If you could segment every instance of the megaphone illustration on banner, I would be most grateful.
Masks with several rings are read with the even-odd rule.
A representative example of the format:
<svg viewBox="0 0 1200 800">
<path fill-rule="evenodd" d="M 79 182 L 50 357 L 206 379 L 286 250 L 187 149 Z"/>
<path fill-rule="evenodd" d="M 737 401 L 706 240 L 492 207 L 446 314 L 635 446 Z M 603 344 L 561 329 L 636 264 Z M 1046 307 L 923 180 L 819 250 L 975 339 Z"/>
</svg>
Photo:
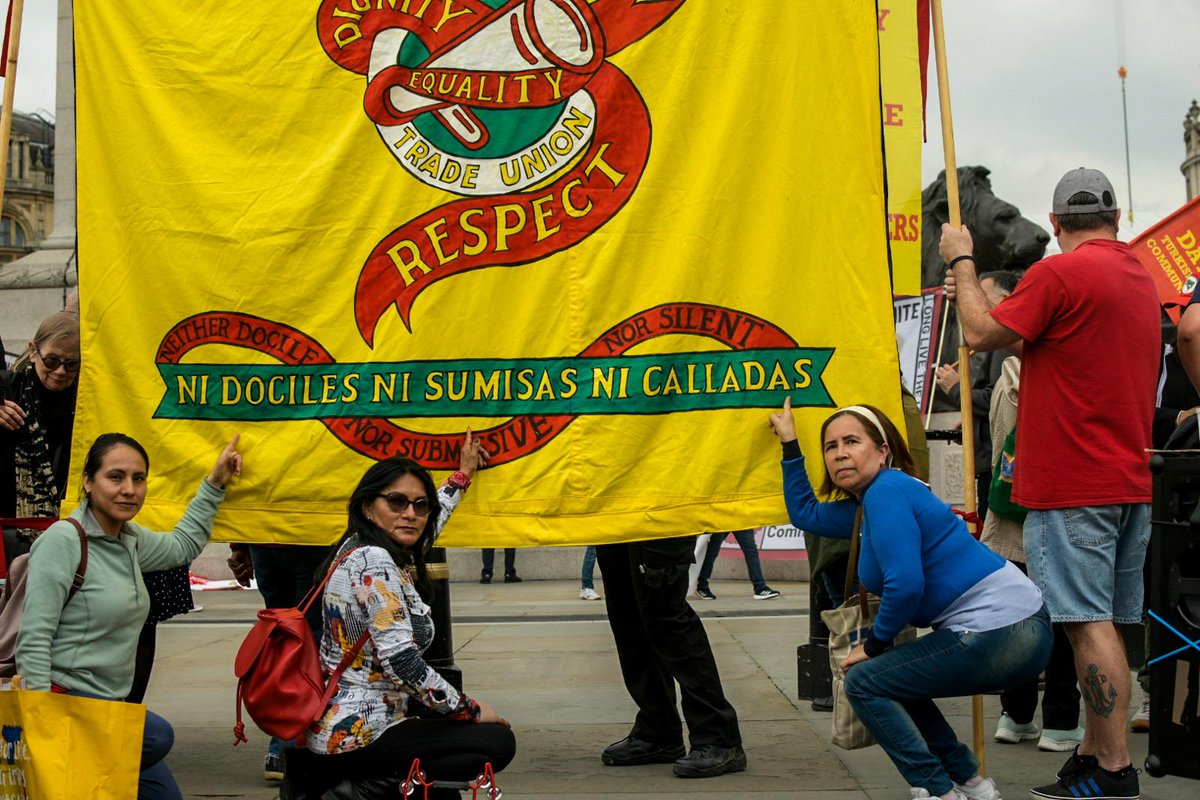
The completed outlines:
<svg viewBox="0 0 1200 800">
<path fill-rule="evenodd" d="M 401 125 L 426 112 L 432 112 L 454 137 L 471 150 L 483 148 L 489 140 L 488 131 L 468 105 L 514 107 L 503 101 L 514 96 L 528 107 L 551 104 L 529 96 L 529 84 L 538 85 L 530 75 L 539 71 L 563 71 L 555 86 L 554 102 L 559 102 L 564 85 L 572 92 L 598 69 L 604 58 L 603 33 L 586 0 L 512 0 L 416 67 L 388 66 L 370 79 L 364 103 L 371 118 L 381 125 Z M 465 100 L 457 103 L 435 95 L 439 91 Z M 469 87 L 473 94 L 461 82 L 466 79 L 479 81 Z"/>
</svg>

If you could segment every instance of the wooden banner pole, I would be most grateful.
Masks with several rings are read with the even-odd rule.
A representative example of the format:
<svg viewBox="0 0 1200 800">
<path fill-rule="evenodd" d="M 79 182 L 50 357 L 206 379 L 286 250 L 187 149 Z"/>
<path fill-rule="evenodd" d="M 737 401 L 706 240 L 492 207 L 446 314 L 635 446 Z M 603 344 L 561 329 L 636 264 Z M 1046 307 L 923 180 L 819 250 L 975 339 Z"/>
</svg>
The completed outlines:
<svg viewBox="0 0 1200 800">
<path fill-rule="evenodd" d="M 951 111 L 949 83 L 941 0 L 931 0 L 932 24 L 945 164 L 945 173 L 950 225 L 957 229 L 961 224 L 961 213 Z M 959 384 L 962 436 L 963 483 L 966 513 L 973 514 L 977 511 L 975 479 L 974 421 L 971 392 L 971 373 L 968 347 L 963 334 L 961 322 L 956 315 L 959 344 Z M 980 766 L 980 774 L 987 776 L 982 695 L 972 697 L 974 751 Z"/>
<path fill-rule="evenodd" d="M 0 214 L 3 210 L 4 188 L 7 180 L 8 154 L 10 144 L 18 54 L 23 11 L 23 0 L 13 0 L 5 69 L 3 103 L 0 113 L 0 161 L 4 162 L 0 166 Z"/>
</svg>

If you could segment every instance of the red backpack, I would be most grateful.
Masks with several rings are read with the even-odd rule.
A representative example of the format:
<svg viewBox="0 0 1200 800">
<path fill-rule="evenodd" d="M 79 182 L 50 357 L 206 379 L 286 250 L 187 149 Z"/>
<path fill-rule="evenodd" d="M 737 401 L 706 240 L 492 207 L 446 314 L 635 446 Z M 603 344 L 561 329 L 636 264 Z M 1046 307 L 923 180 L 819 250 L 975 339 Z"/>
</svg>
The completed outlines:
<svg viewBox="0 0 1200 800">
<path fill-rule="evenodd" d="M 320 661 L 318 648 L 305 614 L 322 591 L 334 571 L 353 550 L 347 551 L 333 563 L 323 580 L 309 592 L 298 607 L 286 609 L 263 609 L 258 612 L 258 620 L 243 642 L 235 659 L 234 671 L 237 678 L 235 744 L 246 741 L 241 713 L 243 706 L 257 726 L 267 734 L 286 741 L 296 740 L 324 713 L 345 669 L 356 657 L 371 634 L 366 630 L 326 681 Z"/>
</svg>

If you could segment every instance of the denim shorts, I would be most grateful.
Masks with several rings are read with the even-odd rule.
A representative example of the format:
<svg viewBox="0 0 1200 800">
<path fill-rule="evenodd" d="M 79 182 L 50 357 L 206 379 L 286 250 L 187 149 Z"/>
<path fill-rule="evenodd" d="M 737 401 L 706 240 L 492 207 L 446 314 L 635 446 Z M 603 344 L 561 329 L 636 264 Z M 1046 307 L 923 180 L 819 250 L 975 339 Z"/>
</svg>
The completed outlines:
<svg viewBox="0 0 1200 800">
<path fill-rule="evenodd" d="M 1029 511 L 1023 528 L 1024 551 L 1030 578 L 1039 586 L 1054 622 L 1080 622 L 1110 621 L 1131 625 L 1141 621 L 1143 597 L 1143 565 L 1151 532 L 1149 503 L 1094 506 Z"/>
</svg>

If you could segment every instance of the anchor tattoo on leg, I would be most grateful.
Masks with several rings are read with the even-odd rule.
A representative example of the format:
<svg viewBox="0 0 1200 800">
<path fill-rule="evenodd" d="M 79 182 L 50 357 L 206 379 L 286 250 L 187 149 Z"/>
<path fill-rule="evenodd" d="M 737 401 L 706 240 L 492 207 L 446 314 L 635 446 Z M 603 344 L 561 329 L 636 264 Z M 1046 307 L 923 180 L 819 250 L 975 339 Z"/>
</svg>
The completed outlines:
<svg viewBox="0 0 1200 800">
<path fill-rule="evenodd" d="M 1102 717 L 1108 718 L 1116 706 L 1116 700 L 1118 693 L 1115 687 L 1108 685 L 1106 697 L 1105 687 L 1109 680 L 1106 675 L 1099 673 L 1099 668 L 1097 664 L 1092 663 L 1087 665 L 1087 675 L 1083 692 L 1086 702 L 1093 712 Z"/>
</svg>

